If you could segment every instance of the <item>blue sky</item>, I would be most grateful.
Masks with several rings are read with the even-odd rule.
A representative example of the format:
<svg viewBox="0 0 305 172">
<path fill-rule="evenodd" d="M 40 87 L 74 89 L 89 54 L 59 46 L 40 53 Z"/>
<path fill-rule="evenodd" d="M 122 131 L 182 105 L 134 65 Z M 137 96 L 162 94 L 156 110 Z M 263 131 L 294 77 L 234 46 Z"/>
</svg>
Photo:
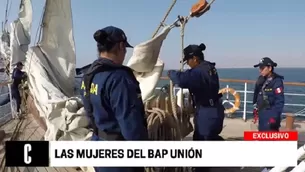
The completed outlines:
<svg viewBox="0 0 305 172">
<path fill-rule="evenodd" d="M 208 13 L 199 18 L 192 19 L 187 25 L 185 33 L 185 44 L 198 44 L 202 42 L 207 45 L 207 49 L 205 53 L 206 59 L 215 62 L 219 68 L 228 67 L 251 67 L 263 57 L 268 56 L 278 63 L 279 67 L 305 67 L 305 0 L 295 0 L 291 1 L 283 0 L 216 0 L 211 9 Z M 97 57 L 96 46 L 92 36 L 96 30 L 109 25 L 113 25 L 121 28 L 125 31 L 130 43 L 135 45 L 150 38 L 169 6 L 172 0 L 155 0 L 153 1 L 145 0 L 72 0 L 74 35 L 76 47 L 77 67 L 90 63 Z M 181 56 L 179 28 L 175 28 L 170 33 L 165 41 L 161 51 L 160 57 L 165 61 L 165 68 L 179 68 L 179 63 Z M 173 22 L 178 15 L 188 15 L 191 5 L 198 0 L 178 0 L 168 19 L 168 23 Z M 45 0 L 32 0 L 34 13 L 32 33 L 33 41 L 36 33 Z M 20 0 L 13 0 L 9 18 L 11 22 L 15 17 L 16 19 Z M 3 21 L 5 8 L 5 0 L 0 0 L 0 20 Z M 127 59 L 131 54 L 130 50 L 127 55 Z"/>
</svg>

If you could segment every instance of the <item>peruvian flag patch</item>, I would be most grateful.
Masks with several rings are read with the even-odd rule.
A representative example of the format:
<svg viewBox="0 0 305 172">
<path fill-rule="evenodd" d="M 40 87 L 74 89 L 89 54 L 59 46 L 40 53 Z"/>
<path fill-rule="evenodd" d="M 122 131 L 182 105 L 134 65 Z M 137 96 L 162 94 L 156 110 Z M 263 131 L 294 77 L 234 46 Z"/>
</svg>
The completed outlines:
<svg viewBox="0 0 305 172">
<path fill-rule="evenodd" d="M 280 87 L 278 88 L 276 88 L 275 93 L 278 94 L 282 93 L 282 88 Z"/>
</svg>

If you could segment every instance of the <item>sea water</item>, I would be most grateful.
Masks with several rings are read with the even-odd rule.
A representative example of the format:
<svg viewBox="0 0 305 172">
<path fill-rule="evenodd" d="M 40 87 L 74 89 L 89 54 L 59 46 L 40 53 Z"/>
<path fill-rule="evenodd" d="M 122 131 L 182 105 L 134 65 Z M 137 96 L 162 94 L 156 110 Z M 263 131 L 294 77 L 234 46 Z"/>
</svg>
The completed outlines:
<svg viewBox="0 0 305 172">
<path fill-rule="evenodd" d="M 259 75 L 258 69 L 252 68 L 244 68 L 246 69 L 239 68 L 234 69 L 218 69 L 218 73 L 220 78 L 225 79 L 251 80 L 256 80 Z M 298 82 L 305 83 L 305 68 L 276 68 L 275 71 L 277 73 L 284 76 L 284 82 Z M 289 95 L 285 95 L 285 104 L 289 104 L 284 107 L 284 113 L 297 113 L 305 108 L 305 96 Z M 297 86 L 284 85 L 285 93 L 305 94 L 305 87 Z M 232 88 L 236 90 L 244 91 L 244 83 L 220 82 L 220 88 L 224 88 L 228 85 L 231 89 Z M 252 111 L 253 109 L 252 103 L 253 97 L 253 93 L 247 93 L 247 111 Z M 240 110 L 244 109 L 243 108 L 244 93 L 238 93 L 240 94 L 241 103 Z M 254 91 L 254 84 L 249 83 L 251 84 L 247 84 L 247 91 Z M 162 86 L 170 82 L 165 80 L 160 80 L 157 86 Z M 230 95 L 228 99 L 233 101 L 234 97 Z M 167 71 L 163 71 L 163 76 L 167 76 Z M 227 98 L 224 94 L 223 100 Z M 237 116 L 241 116 L 243 114 L 237 114 Z M 304 111 L 303 114 L 305 115 Z"/>
<path fill-rule="evenodd" d="M 230 79 L 251 80 L 256 80 L 259 74 L 257 69 L 251 68 L 236 68 L 234 69 L 218 69 L 218 73 L 220 78 L 225 79 Z M 305 83 L 305 68 L 276 68 L 275 71 L 279 74 L 284 76 L 284 82 L 300 82 Z M 305 96 L 297 96 L 285 95 L 285 103 L 291 105 L 286 105 L 284 109 L 284 113 L 296 113 L 305 108 Z M 305 94 L 305 87 L 295 86 L 291 86 L 285 85 L 285 92 L 288 93 L 301 94 Z M 231 83 L 221 82 L 221 88 L 228 86 L 236 90 L 244 91 L 244 83 Z M 249 93 L 247 95 L 247 111 L 252 111 L 252 104 L 253 94 Z M 0 107 L 0 126 L 1 124 L 1 116 L 2 116 L 9 111 L 9 106 L 4 107 L 6 108 Z M 76 79 L 75 86 L 76 94 L 78 94 L 80 89 L 80 80 L 81 80 L 78 76 Z M 161 87 L 170 83 L 168 80 L 160 80 L 157 85 L 157 87 Z M 2 95 L 8 92 L 7 87 L 0 87 L 0 94 Z M 254 87 L 254 84 L 247 84 L 248 91 L 253 91 Z M 240 93 L 241 102 L 242 101 L 244 100 L 244 94 Z M 0 73 L 0 80 L 7 77 Z M 5 96 L 0 96 L 0 103 L 4 98 L 8 98 Z M 167 70 L 164 70 L 163 76 L 167 76 Z M 233 100 L 235 97 L 229 96 L 229 100 Z M 239 117 L 243 114 L 239 113 L 241 114 L 236 114 L 237 117 Z M 242 102 L 240 108 L 243 109 L 243 102 Z M 222 98 L 227 99 L 226 95 Z"/>
</svg>

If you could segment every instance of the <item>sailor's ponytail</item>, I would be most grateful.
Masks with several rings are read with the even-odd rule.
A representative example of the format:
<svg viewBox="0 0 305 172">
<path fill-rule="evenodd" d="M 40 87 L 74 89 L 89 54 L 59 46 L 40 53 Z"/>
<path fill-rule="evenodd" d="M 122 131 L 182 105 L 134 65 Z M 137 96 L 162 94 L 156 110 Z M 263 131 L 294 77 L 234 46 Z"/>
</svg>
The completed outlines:
<svg viewBox="0 0 305 172">
<path fill-rule="evenodd" d="M 99 30 L 95 32 L 93 36 L 96 42 L 100 44 L 105 45 L 107 42 L 107 38 L 108 36 L 106 32 L 102 30 Z"/>
<path fill-rule="evenodd" d="M 201 43 L 199 46 L 199 48 L 202 50 L 200 51 L 204 51 L 206 48 L 206 47 L 204 43 Z"/>
<path fill-rule="evenodd" d="M 110 51 L 113 47 L 116 44 L 114 43 L 113 42 L 109 40 L 108 36 L 110 36 L 103 30 L 99 30 L 97 31 L 93 34 L 94 41 L 95 40 L 97 42 L 97 46 L 99 53 L 107 51 Z"/>
</svg>

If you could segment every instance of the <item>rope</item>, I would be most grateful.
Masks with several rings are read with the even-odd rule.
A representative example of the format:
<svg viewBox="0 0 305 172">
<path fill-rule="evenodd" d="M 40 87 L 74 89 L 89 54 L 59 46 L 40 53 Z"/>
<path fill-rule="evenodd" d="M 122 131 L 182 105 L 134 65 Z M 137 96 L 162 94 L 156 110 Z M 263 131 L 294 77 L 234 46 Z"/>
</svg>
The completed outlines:
<svg viewBox="0 0 305 172">
<path fill-rule="evenodd" d="M 178 17 L 180 20 L 180 28 L 181 46 L 181 66 L 180 71 L 183 71 L 184 63 L 183 64 L 184 52 L 184 35 L 186 23 L 190 20 L 191 16 L 191 12 L 188 17 L 182 17 L 178 16 Z M 170 97 L 173 109 L 173 114 L 176 118 L 179 123 L 179 125 L 184 123 L 187 119 L 183 118 L 185 108 L 184 107 L 184 99 L 183 90 L 181 87 L 181 96 L 180 94 L 181 102 L 180 117 L 177 114 L 177 109 L 175 105 L 176 103 L 176 101 L 172 95 Z M 204 9 L 199 12 L 201 13 L 207 10 L 215 1 L 216 0 L 212 0 Z M 172 81 L 170 79 L 170 93 L 172 94 L 174 91 L 174 86 Z"/>
<path fill-rule="evenodd" d="M 159 25 L 155 32 L 153 34 L 152 38 L 154 38 L 157 34 L 161 28 L 163 24 L 167 18 L 171 11 L 175 5 L 177 1 L 178 0 L 173 0 L 172 4 L 171 4 L 162 20 Z"/>
<path fill-rule="evenodd" d="M 181 130 L 180 125 L 183 123 L 182 118 L 181 118 L 178 116 L 176 102 L 177 102 L 173 94 L 174 94 L 174 85 L 171 79 L 170 81 L 170 93 L 169 95 L 171 103 L 173 114 L 173 115 L 175 118 L 180 135 L 181 137 Z M 185 21 L 180 20 L 181 23 L 180 28 L 181 41 L 182 55 L 182 60 L 183 58 L 184 40 L 184 33 Z M 183 111 L 184 107 L 183 106 L 184 103 L 183 98 L 183 93 L 181 90 L 181 99 L 182 99 L 180 115 L 181 116 L 183 115 Z M 183 62 L 182 64 L 181 69 L 182 71 L 183 67 Z M 179 138 L 180 141 L 183 138 Z"/>
<path fill-rule="evenodd" d="M 145 104 L 145 110 L 147 118 L 147 123 L 148 135 L 150 140 L 181 140 L 182 137 L 179 122 L 177 119 L 177 113 L 173 112 L 176 108 L 176 104 L 174 100 L 173 91 L 171 86 L 169 94 L 164 92 L 160 91 L 159 95 L 156 95 L 150 98 Z M 163 172 L 167 171 L 171 172 L 171 171 L 175 172 L 190 171 L 190 168 L 176 168 L 154 167 L 145 167 L 146 172 Z M 176 0 L 174 0 L 165 15 L 162 21 L 156 30 L 152 37 L 156 36 L 162 26 L 164 26 L 164 23 L 170 12 L 173 8 L 176 3 Z M 171 28 L 175 27 L 178 20 L 177 20 L 170 26 Z"/>
<path fill-rule="evenodd" d="M 150 99 L 145 103 L 145 107 L 147 118 L 149 135 L 150 139 L 155 140 L 182 140 L 184 135 L 185 136 L 192 131 L 192 127 L 190 123 L 190 119 L 191 113 L 194 113 L 193 109 L 189 107 L 187 108 L 184 107 L 184 97 L 182 89 L 181 94 L 182 103 L 181 108 L 179 113 L 177 109 L 176 99 L 174 96 L 174 84 L 170 79 L 169 90 L 167 95 L 162 94 L 156 95 Z M 176 23 L 180 22 L 181 51 L 181 57 L 183 62 L 184 54 L 183 52 L 184 48 L 184 34 L 186 24 L 191 17 L 191 13 L 188 17 L 180 17 L 170 26 L 177 26 Z M 165 21 L 176 2 L 177 1 L 173 1 L 170 7 L 166 13 L 162 21 L 156 31 L 154 32 L 153 37 L 155 37 L 161 27 L 165 25 L 164 22 Z M 212 0 L 202 11 L 203 12 L 216 0 Z M 184 64 L 182 62 L 180 71 L 183 71 Z M 191 106 L 191 103 L 188 104 Z"/>
<path fill-rule="evenodd" d="M 11 1 L 7 0 L 6 5 L 5 16 L 4 27 L 5 29 L 7 24 L 9 11 L 8 12 L 9 8 L 9 2 Z"/>
<path fill-rule="evenodd" d="M 181 20 L 180 32 L 181 40 L 181 66 L 180 71 L 183 71 L 184 63 L 183 64 L 184 54 L 184 36 L 185 26 L 187 22 L 187 20 L 183 20 L 185 19 Z M 182 104 L 181 102 L 181 114 L 183 114 L 184 104 L 184 97 L 183 90 L 181 87 L 181 92 L 180 96 Z M 181 117 L 180 122 L 183 123 L 183 118 L 182 119 Z"/>
</svg>

